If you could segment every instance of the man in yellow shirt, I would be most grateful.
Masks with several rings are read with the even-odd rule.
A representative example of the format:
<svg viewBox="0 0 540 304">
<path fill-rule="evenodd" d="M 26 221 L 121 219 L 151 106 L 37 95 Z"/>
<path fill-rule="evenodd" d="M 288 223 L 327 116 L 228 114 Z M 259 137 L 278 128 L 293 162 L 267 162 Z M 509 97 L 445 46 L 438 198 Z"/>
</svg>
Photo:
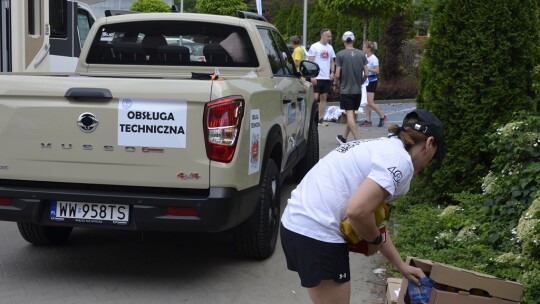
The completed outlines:
<svg viewBox="0 0 540 304">
<path fill-rule="evenodd" d="M 298 72 L 299 70 L 300 62 L 305 59 L 305 51 L 301 44 L 300 38 L 297 36 L 292 36 L 290 39 L 293 49 L 292 57 L 295 63 L 295 65 Z"/>
</svg>

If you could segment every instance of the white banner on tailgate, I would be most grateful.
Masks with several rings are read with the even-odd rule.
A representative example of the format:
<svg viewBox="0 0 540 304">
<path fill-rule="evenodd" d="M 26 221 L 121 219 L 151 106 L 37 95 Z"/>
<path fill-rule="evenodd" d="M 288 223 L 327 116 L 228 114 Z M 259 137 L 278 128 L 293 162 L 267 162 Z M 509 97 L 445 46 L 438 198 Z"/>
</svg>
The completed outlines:
<svg viewBox="0 0 540 304">
<path fill-rule="evenodd" d="M 119 103 L 118 112 L 118 145 L 125 146 L 157 147 L 170 148 L 186 148 L 187 122 L 187 100 L 158 100 L 121 98 Z"/>
</svg>

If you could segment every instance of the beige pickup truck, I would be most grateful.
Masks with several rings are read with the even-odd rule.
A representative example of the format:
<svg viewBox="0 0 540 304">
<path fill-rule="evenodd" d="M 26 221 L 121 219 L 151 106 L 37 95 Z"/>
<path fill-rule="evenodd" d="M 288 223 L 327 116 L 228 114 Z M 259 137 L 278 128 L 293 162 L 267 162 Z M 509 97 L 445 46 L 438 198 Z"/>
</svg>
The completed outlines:
<svg viewBox="0 0 540 304">
<path fill-rule="evenodd" d="M 92 27 L 82 51 L 76 72 L 72 74 L 0 74 L 0 220 L 17 222 L 22 237 L 34 245 L 54 245 L 66 242 L 74 227 L 161 231 L 222 232 L 232 233 L 231 244 L 239 256 L 264 260 L 274 252 L 278 235 L 280 211 L 280 186 L 285 177 L 291 173 L 299 179 L 319 160 L 317 121 L 318 113 L 312 87 L 304 78 L 318 75 L 319 66 L 305 60 L 297 72 L 287 45 L 275 27 L 258 16 L 240 11 L 238 17 L 179 13 L 133 14 L 101 18 Z"/>
</svg>

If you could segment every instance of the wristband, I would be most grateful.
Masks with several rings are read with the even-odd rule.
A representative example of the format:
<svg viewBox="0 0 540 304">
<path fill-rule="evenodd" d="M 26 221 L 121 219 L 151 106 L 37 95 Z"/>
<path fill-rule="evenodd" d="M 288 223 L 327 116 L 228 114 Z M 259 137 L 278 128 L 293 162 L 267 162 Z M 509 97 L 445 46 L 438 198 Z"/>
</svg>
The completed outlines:
<svg viewBox="0 0 540 304">
<path fill-rule="evenodd" d="M 383 241 L 383 234 L 381 234 L 371 242 L 368 242 L 369 244 L 374 245 L 380 245 Z"/>
</svg>

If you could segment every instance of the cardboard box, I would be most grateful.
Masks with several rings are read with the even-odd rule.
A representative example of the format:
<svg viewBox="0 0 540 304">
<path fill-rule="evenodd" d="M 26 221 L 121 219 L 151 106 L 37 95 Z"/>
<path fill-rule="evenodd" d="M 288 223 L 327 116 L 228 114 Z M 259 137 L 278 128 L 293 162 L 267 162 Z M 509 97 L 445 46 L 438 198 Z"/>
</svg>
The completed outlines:
<svg viewBox="0 0 540 304">
<path fill-rule="evenodd" d="M 397 304 L 398 295 L 399 293 L 402 282 L 402 279 L 396 278 L 387 278 L 386 293 L 386 304 Z"/>
<path fill-rule="evenodd" d="M 434 282 L 434 287 L 431 292 L 430 297 L 429 304 L 515 304 L 519 303 L 523 292 L 523 287 L 520 283 L 505 280 L 489 275 L 459 268 L 427 260 L 420 259 L 413 257 L 408 257 L 406 261 L 409 264 L 422 269 Z M 407 292 L 408 280 L 403 278 L 397 303 L 400 304 L 411 304 Z"/>
</svg>

